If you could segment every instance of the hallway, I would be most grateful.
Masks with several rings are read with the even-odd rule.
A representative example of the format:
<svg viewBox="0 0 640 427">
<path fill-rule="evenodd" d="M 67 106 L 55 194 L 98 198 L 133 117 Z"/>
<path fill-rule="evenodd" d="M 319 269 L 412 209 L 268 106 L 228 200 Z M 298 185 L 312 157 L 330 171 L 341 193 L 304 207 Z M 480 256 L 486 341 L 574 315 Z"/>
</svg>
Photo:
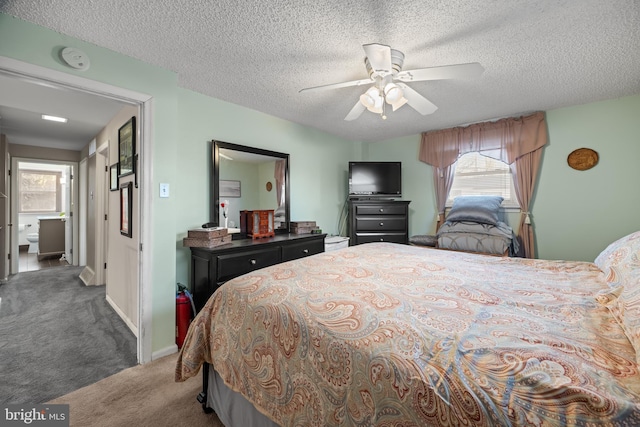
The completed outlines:
<svg viewBox="0 0 640 427">
<path fill-rule="evenodd" d="M 70 264 L 66 261 L 68 260 L 59 257 L 44 259 L 39 261 L 36 253 L 28 253 L 26 247 L 24 250 L 20 248 L 19 257 L 19 272 L 35 271 L 47 268 L 53 267 L 66 266 Z"/>
</svg>

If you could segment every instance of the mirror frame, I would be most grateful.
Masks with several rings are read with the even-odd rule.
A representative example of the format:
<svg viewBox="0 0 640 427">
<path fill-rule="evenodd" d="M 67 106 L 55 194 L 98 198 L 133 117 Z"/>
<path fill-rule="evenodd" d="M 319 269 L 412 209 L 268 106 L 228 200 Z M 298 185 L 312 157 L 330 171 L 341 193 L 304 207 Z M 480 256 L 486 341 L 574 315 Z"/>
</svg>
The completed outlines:
<svg viewBox="0 0 640 427">
<path fill-rule="evenodd" d="M 212 152 L 211 191 L 210 208 L 211 216 L 209 224 L 216 227 L 220 226 L 219 220 L 220 210 L 219 182 L 220 180 L 219 172 L 220 162 L 220 149 L 224 149 L 238 151 L 272 157 L 285 160 L 285 228 L 275 230 L 275 234 L 282 234 L 289 233 L 290 229 L 290 188 L 289 165 L 289 154 L 283 153 L 252 147 L 230 143 L 222 141 L 212 140 L 211 154 Z M 235 233 L 233 239 L 246 238 L 246 233 Z"/>
</svg>

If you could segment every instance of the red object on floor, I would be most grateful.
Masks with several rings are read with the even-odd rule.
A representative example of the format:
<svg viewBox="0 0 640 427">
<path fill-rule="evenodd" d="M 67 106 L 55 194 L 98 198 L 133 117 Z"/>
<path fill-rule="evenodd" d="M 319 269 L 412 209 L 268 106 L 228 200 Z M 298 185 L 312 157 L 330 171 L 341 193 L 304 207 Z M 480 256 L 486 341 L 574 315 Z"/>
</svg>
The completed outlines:
<svg viewBox="0 0 640 427">
<path fill-rule="evenodd" d="M 191 321 L 191 309 L 190 300 L 184 292 L 181 292 L 176 295 L 176 343 L 179 349 L 182 347 Z"/>
</svg>

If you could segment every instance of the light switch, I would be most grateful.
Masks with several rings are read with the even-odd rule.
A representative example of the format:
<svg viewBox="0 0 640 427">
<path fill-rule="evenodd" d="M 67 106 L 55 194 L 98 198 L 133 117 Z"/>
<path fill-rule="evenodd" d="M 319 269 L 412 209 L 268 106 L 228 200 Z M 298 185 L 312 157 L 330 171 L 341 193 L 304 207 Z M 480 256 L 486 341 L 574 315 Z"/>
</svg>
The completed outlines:
<svg viewBox="0 0 640 427">
<path fill-rule="evenodd" d="M 163 198 L 168 198 L 169 196 L 169 184 L 167 183 L 160 183 L 160 197 Z"/>
</svg>

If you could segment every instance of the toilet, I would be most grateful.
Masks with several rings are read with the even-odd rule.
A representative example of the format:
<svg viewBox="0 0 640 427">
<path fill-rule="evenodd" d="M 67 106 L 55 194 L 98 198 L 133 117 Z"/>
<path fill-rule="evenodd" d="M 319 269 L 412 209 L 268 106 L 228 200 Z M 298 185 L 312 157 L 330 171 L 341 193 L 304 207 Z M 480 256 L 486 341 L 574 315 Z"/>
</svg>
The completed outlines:
<svg viewBox="0 0 640 427">
<path fill-rule="evenodd" d="M 38 249 L 39 233 L 29 233 L 31 234 L 27 234 L 26 239 L 29 243 L 28 253 L 38 253 Z"/>
</svg>

